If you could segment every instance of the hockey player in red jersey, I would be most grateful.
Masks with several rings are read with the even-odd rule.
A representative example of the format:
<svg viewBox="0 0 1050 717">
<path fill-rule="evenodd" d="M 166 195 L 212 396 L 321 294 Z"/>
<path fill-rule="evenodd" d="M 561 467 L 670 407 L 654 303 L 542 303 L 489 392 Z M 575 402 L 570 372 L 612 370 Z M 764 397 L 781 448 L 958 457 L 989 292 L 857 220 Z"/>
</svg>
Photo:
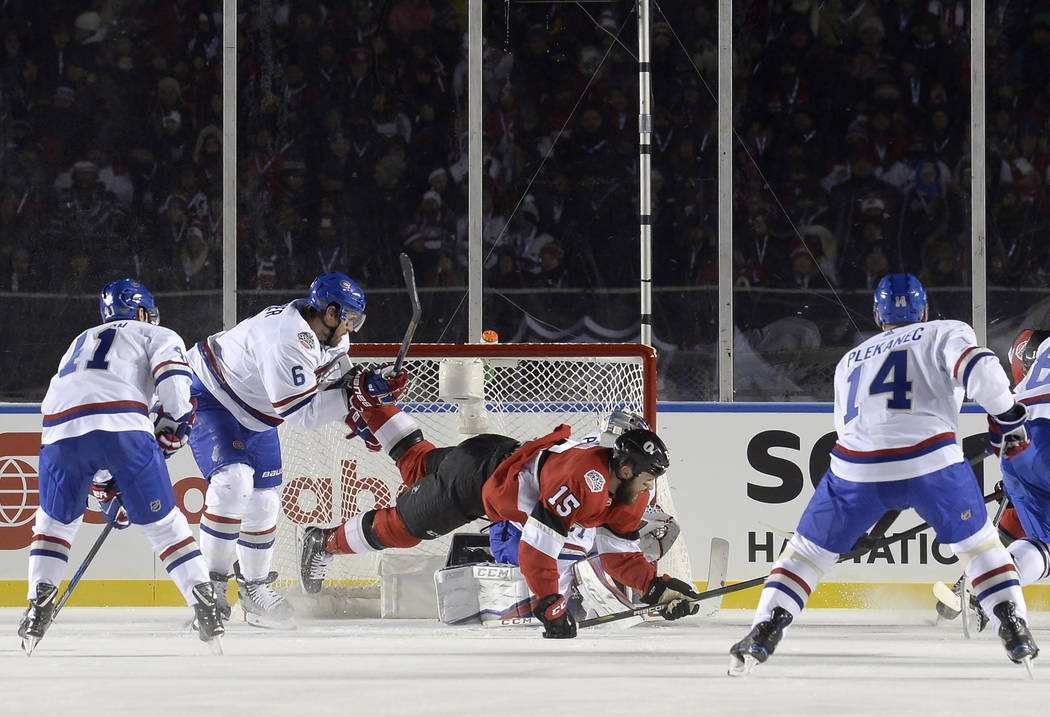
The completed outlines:
<svg viewBox="0 0 1050 717">
<path fill-rule="evenodd" d="M 619 435 L 613 448 L 602 447 L 597 440 L 571 441 L 569 426 L 558 426 L 550 434 L 525 443 L 498 434 L 481 434 L 452 447 L 438 448 L 424 438 L 416 420 L 393 405 L 365 407 L 361 414 L 370 432 L 397 464 L 406 487 L 393 507 L 368 511 L 333 529 L 307 527 L 303 537 L 300 569 L 302 586 L 307 593 L 319 592 L 333 555 L 412 547 L 424 540 L 440 537 L 482 516 L 494 521 L 510 520 L 522 527 L 518 563 L 534 596 L 533 612 L 544 625 L 544 638 L 570 638 L 576 636 L 576 621 L 567 609 L 567 597 L 559 592 L 557 558 L 573 525 L 596 528 L 595 547 L 607 572 L 622 583 L 642 593 L 646 604 L 663 605 L 659 613 L 668 620 L 695 613 L 698 605 L 684 599 L 697 596 L 688 582 L 659 574 L 639 549 L 637 539 L 640 522 L 657 480 L 669 466 L 666 446 L 656 434 L 646 429 L 630 429 Z"/>
</svg>

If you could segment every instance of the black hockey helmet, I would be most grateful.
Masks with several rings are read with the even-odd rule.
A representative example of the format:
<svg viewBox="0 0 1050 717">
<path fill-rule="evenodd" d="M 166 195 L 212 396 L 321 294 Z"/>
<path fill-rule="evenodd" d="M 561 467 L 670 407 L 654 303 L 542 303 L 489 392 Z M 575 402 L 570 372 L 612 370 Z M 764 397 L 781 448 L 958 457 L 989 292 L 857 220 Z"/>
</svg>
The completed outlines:
<svg viewBox="0 0 1050 717">
<path fill-rule="evenodd" d="M 669 460 L 667 447 L 664 443 L 652 430 L 636 428 L 624 432 L 616 438 L 612 457 L 616 467 L 626 464 L 631 465 L 636 475 L 643 472 L 647 472 L 658 478 L 669 468 Z"/>
<path fill-rule="evenodd" d="M 1038 329 L 1024 329 L 1017 336 L 1008 354 L 1011 371 L 1015 385 L 1021 382 L 1030 369 L 1038 354 L 1039 347 L 1050 335 L 1050 331 Z"/>
</svg>

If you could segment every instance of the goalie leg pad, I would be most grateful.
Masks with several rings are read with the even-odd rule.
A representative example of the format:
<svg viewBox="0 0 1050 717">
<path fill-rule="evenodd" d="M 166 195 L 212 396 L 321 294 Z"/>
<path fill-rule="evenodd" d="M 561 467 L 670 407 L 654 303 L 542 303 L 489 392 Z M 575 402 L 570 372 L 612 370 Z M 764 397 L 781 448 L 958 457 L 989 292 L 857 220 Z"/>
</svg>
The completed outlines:
<svg viewBox="0 0 1050 717">
<path fill-rule="evenodd" d="M 475 624 L 481 622 L 503 626 L 530 624 L 532 595 L 518 567 L 505 564 L 482 563 L 454 566 L 437 571 L 434 577 L 438 603 L 439 620 L 447 624 Z"/>
<path fill-rule="evenodd" d="M 173 508 L 160 520 L 141 526 L 142 531 L 173 581 L 177 586 L 189 605 L 193 605 L 197 600 L 193 593 L 193 587 L 201 583 L 209 583 L 207 566 L 197 543 L 193 536 L 186 519 L 180 510 Z"/>
<path fill-rule="evenodd" d="M 587 619 L 632 609 L 635 606 L 628 597 L 608 576 L 602 567 L 600 557 L 595 556 L 575 562 L 571 568 Z M 617 626 L 624 628 L 633 626 L 643 621 L 641 615 L 616 622 Z"/>
<path fill-rule="evenodd" d="M 965 540 L 949 545 L 953 552 L 966 562 L 964 570 L 972 585 L 975 596 L 992 623 L 992 627 L 997 631 L 999 626 L 994 609 L 1000 602 L 1011 601 L 1015 605 L 1017 617 L 1026 618 L 1026 604 L 1021 589 L 1020 577 L 1009 553 L 1001 544 L 997 532 L 986 517 L 981 529 Z"/>
<path fill-rule="evenodd" d="M 83 519 L 79 517 L 69 523 L 64 523 L 48 515 L 42 507 L 37 509 L 35 519 L 34 530 L 30 545 L 27 598 L 31 600 L 37 597 L 36 586 L 43 582 L 55 586 L 59 586 L 67 565 L 72 543 Z"/>
<path fill-rule="evenodd" d="M 254 489 L 249 499 L 242 519 L 240 532 L 236 550 L 241 572 L 246 580 L 251 581 L 266 578 L 269 573 L 275 543 L 277 518 L 280 508 L 280 497 L 279 488 Z"/>
</svg>

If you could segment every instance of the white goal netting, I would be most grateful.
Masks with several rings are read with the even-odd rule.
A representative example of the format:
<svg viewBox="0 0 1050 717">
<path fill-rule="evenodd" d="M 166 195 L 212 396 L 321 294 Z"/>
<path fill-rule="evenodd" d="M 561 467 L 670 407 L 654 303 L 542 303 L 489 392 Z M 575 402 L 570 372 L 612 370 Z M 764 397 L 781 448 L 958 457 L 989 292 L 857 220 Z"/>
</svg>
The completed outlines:
<svg viewBox="0 0 1050 717">
<path fill-rule="evenodd" d="M 562 422 L 571 425 L 575 439 L 602 429 L 611 411 L 625 409 L 640 413 L 655 425 L 655 355 L 652 349 L 641 345 L 534 344 L 456 345 L 413 345 L 405 365 L 413 378 L 399 405 L 418 420 L 426 438 L 439 446 L 453 445 L 476 433 L 499 433 L 524 441 L 547 433 Z M 279 572 L 279 586 L 297 591 L 297 525 L 337 525 L 350 517 L 376 507 L 391 506 L 402 488 L 399 472 L 385 453 L 370 453 L 360 439 L 345 440 L 346 428 L 332 423 L 318 431 L 305 431 L 286 425 L 280 427 L 284 465 L 284 487 L 273 568 Z M 337 556 L 330 568 L 323 592 L 353 598 L 378 598 L 382 561 L 390 556 L 416 555 L 421 559 L 445 557 L 450 541 L 449 537 L 425 541 L 415 548 L 362 555 Z M 397 345 L 357 345 L 350 350 L 353 359 L 364 366 L 390 362 L 397 352 Z M 660 570 L 677 576 L 691 574 L 683 536 L 660 562 Z M 673 470 L 658 482 L 657 503 L 674 516 L 669 486 Z M 483 392 L 483 401 L 464 400 L 465 394 Z M 487 523 L 479 521 L 461 531 L 478 530 Z"/>
</svg>

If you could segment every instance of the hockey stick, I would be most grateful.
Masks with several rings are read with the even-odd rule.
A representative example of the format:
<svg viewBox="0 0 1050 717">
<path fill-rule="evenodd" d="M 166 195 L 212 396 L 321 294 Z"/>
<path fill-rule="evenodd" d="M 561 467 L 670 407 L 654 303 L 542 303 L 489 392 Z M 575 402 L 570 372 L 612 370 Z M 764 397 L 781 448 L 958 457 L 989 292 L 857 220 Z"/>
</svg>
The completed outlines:
<svg viewBox="0 0 1050 717">
<path fill-rule="evenodd" d="M 876 549 L 885 547 L 909 539 L 931 527 L 928 522 L 924 522 L 902 532 L 876 539 L 871 539 L 868 544 L 840 556 L 836 562 L 840 563 L 852 560 Z M 699 602 L 764 584 L 769 575 L 765 575 L 742 582 L 700 593 L 694 598 L 687 598 L 691 602 Z M 578 627 L 588 627 L 631 617 L 651 611 L 654 606 L 646 605 L 621 612 L 580 621 Z M 983 499 L 986 504 L 1002 495 L 1001 491 L 994 491 Z M 887 513 L 879 523 L 886 521 L 891 513 Z M 859 545 L 865 541 L 861 538 Z"/>
<path fill-rule="evenodd" d="M 80 581 L 88 567 L 98 552 L 104 542 L 110 533 L 114 528 L 114 524 L 107 520 L 106 525 L 95 541 L 88 553 L 70 580 L 63 594 L 56 603 L 55 609 L 52 615 L 52 622 L 57 618 L 59 613 L 71 596 L 73 591 Z"/>
<path fill-rule="evenodd" d="M 407 327 L 393 367 L 393 374 L 396 375 L 400 372 L 416 329 L 420 320 L 422 312 L 417 290 L 413 267 L 410 259 L 407 254 L 401 253 L 399 259 L 406 287 L 409 291 L 412 304 L 412 317 Z"/>
<path fill-rule="evenodd" d="M 709 561 L 707 588 L 712 589 L 724 587 L 728 570 L 729 552 L 729 542 L 722 537 L 712 537 Z M 698 614 L 707 617 L 713 616 L 721 606 L 721 600 L 717 599 L 701 606 Z"/>
</svg>

